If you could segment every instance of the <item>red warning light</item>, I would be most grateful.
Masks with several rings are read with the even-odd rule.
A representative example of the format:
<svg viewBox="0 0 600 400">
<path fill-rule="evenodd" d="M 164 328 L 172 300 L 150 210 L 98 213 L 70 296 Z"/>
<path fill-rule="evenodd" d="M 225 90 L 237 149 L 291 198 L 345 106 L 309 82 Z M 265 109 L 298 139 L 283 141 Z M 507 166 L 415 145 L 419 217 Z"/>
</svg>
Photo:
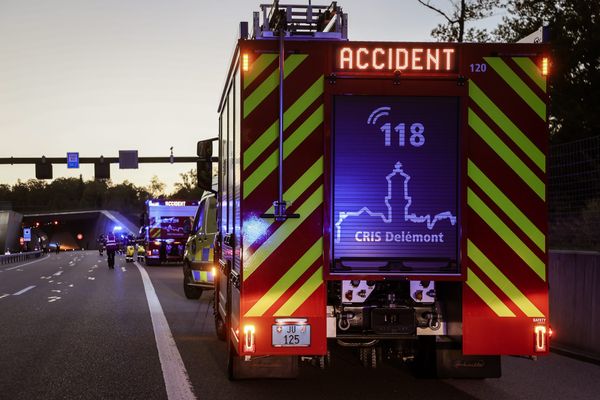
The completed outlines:
<svg viewBox="0 0 600 400">
<path fill-rule="evenodd" d="M 54 225 L 58 225 L 59 222 L 56 220 L 54 221 Z"/>
<path fill-rule="evenodd" d="M 549 60 L 547 57 L 543 57 L 542 60 L 542 68 L 541 68 L 543 77 L 544 76 L 547 76 L 549 72 Z"/>
<path fill-rule="evenodd" d="M 548 352 L 548 334 L 546 326 L 542 325 L 538 325 L 534 327 L 534 348 L 535 352 Z"/>
<path fill-rule="evenodd" d="M 83 238 L 83 234 L 79 233 L 78 233 L 76 237 L 77 237 L 78 240 L 82 240 Z"/>
</svg>

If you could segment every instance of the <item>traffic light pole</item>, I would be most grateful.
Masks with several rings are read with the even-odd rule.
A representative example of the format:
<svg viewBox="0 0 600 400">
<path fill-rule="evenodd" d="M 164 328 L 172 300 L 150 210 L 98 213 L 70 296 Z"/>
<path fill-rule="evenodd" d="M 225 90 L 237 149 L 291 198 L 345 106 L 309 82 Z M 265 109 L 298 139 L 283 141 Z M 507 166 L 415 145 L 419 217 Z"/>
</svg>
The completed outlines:
<svg viewBox="0 0 600 400">
<path fill-rule="evenodd" d="M 0 158 L 0 164 L 9 165 L 19 164 L 24 165 L 28 164 L 35 165 L 35 175 L 37 179 L 53 179 L 52 165 L 57 164 L 65 164 L 69 165 L 68 157 L 48 157 L 42 156 L 41 158 L 23 157 L 10 157 Z M 95 179 L 110 179 L 110 168 L 111 164 L 120 164 L 123 160 L 118 157 L 86 157 L 78 158 L 77 167 L 81 164 L 94 164 L 94 173 Z M 120 165 L 120 169 L 136 169 L 139 163 L 195 163 L 197 165 L 208 160 L 196 156 L 174 157 L 176 156 L 162 157 L 138 157 L 136 153 L 132 165 L 124 167 Z M 218 157 L 211 157 L 211 161 L 218 162 Z M 123 163 L 127 166 L 127 160 Z"/>
<path fill-rule="evenodd" d="M 5 157 L 0 159 L 0 164 L 8 165 L 27 164 L 47 163 L 52 164 L 67 164 L 67 157 Z M 205 161 L 196 156 L 182 156 L 180 157 L 138 157 L 138 163 L 194 163 L 198 161 Z M 79 164 L 91 164 L 102 163 L 119 164 L 119 157 L 79 157 Z M 216 162 L 218 161 L 218 157 L 212 157 L 211 161 Z"/>
</svg>

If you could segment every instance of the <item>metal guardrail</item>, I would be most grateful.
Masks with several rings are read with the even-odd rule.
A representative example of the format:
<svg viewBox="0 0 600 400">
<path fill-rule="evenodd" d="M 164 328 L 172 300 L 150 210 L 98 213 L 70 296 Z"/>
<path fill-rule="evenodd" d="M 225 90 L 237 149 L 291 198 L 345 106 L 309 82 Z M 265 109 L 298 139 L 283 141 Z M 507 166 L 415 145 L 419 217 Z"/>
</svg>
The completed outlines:
<svg viewBox="0 0 600 400">
<path fill-rule="evenodd" d="M 600 363 L 600 314 L 597 306 L 600 302 L 600 252 L 580 251 L 550 250 L 549 255 L 550 317 L 550 322 L 555 332 L 551 344 L 552 349 L 578 357 Z"/>
<path fill-rule="evenodd" d="M 42 251 L 34 251 L 32 252 L 18 253 L 6 255 L 0 255 L 0 264 L 7 264 L 22 261 L 33 258 L 38 258 L 42 255 Z"/>
</svg>

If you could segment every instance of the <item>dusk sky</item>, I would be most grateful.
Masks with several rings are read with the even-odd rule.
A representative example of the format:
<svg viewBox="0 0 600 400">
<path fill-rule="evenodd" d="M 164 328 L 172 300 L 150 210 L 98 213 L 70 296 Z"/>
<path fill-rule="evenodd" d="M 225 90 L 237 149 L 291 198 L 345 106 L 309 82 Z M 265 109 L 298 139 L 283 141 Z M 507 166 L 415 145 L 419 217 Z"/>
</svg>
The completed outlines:
<svg viewBox="0 0 600 400">
<path fill-rule="evenodd" d="M 217 107 L 240 21 L 251 21 L 253 12 L 260 8 L 257 0 L 224 0 L 220 1 L 178 0 L 0 0 L 0 157 L 65 157 L 67 151 L 78 151 L 81 157 L 118 156 L 118 150 L 138 150 L 140 156 L 168 156 L 171 145 L 176 156 L 195 155 L 195 142 L 217 135 Z M 431 41 L 430 31 L 443 18 L 413 0 L 346 0 L 338 2 L 349 15 L 349 40 Z M 192 168 L 193 164 L 141 164 L 139 170 L 120 170 L 113 164 L 110 174 L 114 182 L 129 180 L 138 185 L 147 185 L 153 175 L 157 175 L 170 192 L 179 174 Z M 34 166 L 0 165 L 0 183 L 14 184 L 17 180 L 34 178 Z M 54 177 L 77 177 L 82 173 L 84 180 L 93 179 L 93 165 L 82 165 L 80 169 L 67 170 L 66 166 L 54 164 Z M 307 4 L 308 1 L 290 1 L 283 4 Z M 437 1 L 439 5 L 447 8 L 450 1 Z M 491 25 L 499 19 L 495 17 L 484 22 Z"/>
</svg>

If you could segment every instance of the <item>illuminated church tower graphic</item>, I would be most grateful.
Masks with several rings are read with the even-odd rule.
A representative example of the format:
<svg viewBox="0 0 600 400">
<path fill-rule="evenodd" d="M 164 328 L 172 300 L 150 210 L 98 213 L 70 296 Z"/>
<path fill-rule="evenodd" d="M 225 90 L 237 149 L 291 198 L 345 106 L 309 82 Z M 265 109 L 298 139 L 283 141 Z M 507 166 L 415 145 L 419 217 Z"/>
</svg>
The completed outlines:
<svg viewBox="0 0 600 400">
<path fill-rule="evenodd" d="M 363 226 L 361 222 L 364 217 L 371 218 L 380 218 L 384 224 L 390 224 L 393 222 L 399 222 L 398 217 L 403 222 L 418 224 L 424 224 L 428 230 L 432 230 L 438 222 L 445 220 L 449 221 L 451 225 L 456 225 L 456 216 L 450 211 L 441 212 L 432 216 L 431 214 L 419 215 L 412 211 L 413 201 L 409 191 L 411 176 L 404 171 L 402 163 L 398 160 L 395 164 L 391 173 L 386 176 L 387 188 L 387 194 L 384 199 L 386 212 L 373 212 L 369 207 L 365 206 L 356 211 L 340 211 L 335 225 L 336 229 L 335 240 L 338 244 L 341 240 L 341 234 L 342 224 L 349 218 L 358 220 L 352 222 L 354 226 Z M 394 215 L 394 209 L 398 215 Z"/>
</svg>

